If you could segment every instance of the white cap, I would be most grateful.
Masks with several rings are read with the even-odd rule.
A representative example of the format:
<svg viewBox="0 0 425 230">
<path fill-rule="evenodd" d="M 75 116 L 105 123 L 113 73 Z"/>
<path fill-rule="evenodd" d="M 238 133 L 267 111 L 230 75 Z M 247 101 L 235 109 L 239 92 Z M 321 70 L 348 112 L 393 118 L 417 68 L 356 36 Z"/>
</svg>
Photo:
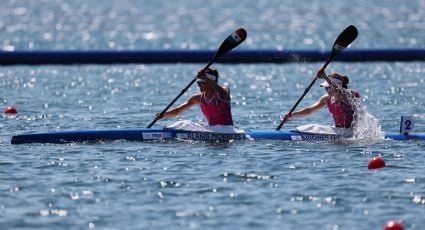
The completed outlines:
<svg viewBox="0 0 425 230">
<path fill-rule="evenodd" d="M 343 82 L 342 80 L 335 78 L 331 78 L 333 77 L 329 78 L 331 82 L 336 83 L 334 84 L 341 85 L 342 87 Z M 328 82 L 325 80 L 324 82 L 320 84 L 321 87 L 325 87 L 326 88 L 330 86 Z"/>
<path fill-rule="evenodd" d="M 206 72 L 206 76 L 210 79 L 216 82 L 217 80 L 217 76 L 207 73 Z M 198 79 L 197 82 L 206 82 L 204 80 L 200 79 Z"/>
</svg>

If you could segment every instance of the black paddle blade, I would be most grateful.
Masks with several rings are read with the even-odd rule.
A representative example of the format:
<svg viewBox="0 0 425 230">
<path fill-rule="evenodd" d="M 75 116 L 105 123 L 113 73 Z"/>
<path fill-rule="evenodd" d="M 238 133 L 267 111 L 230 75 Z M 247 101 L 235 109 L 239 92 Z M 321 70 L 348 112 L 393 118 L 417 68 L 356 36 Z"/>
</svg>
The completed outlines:
<svg viewBox="0 0 425 230">
<path fill-rule="evenodd" d="M 332 52 L 334 55 L 342 51 L 347 47 L 356 39 L 358 35 L 358 31 L 356 27 L 352 25 L 350 25 L 338 36 L 333 46 L 332 51 Z"/>
<path fill-rule="evenodd" d="M 245 29 L 241 28 L 239 28 L 230 35 L 223 41 L 218 50 L 216 54 L 216 57 L 222 56 L 224 54 L 236 47 L 240 44 L 246 39 L 247 35 L 247 33 Z"/>
</svg>

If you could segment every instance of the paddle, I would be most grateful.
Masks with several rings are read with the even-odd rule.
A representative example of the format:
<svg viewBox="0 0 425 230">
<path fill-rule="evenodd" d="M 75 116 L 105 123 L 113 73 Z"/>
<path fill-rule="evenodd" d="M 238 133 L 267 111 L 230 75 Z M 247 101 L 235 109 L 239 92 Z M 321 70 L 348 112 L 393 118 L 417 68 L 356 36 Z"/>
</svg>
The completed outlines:
<svg viewBox="0 0 425 230">
<path fill-rule="evenodd" d="M 227 37 L 222 43 L 216 52 L 213 58 L 203 69 L 204 72 L 209 66 L 210 66 L 219 58 L 243 42 L 246 38 L 247 34 L 245 29 L 241 28 L 239 28 Z M 159 116 L 154 119 L 147 127 L 147 128 L 151 128 L 153 124 L 155 124 L 157 120 L 161 119 L 166 111 L 175 103 L 179 97 L 185 93 L 196 80 L 196 77 L 192 79 L 192 80 L 168 106 L 161 112 Z"/>
<path fill-rule="evenodd" d="M 337 38 L 332 48 L 332 50 L 330 56 L 327 61 L 320 70 L 324 71 L 327 66 L 332 60 L 335 56 L 341 52 L 353 42 L 356 38 L 358 34 L 358 31 L 356 27 L 352 25 L 350 25 L 343 31 L 340 34 Z M 292 108 L 289 113 L 289 114 L 293 112 L 303 98 L 308 92 L 317 79 L 316 75 L 307 88 L 306 88 L 304 92 Z M 285 116 L 279 125 L 276 130 L 280 130 L 284 123 L 287 121 L 288 117 Z"/>
</svg>

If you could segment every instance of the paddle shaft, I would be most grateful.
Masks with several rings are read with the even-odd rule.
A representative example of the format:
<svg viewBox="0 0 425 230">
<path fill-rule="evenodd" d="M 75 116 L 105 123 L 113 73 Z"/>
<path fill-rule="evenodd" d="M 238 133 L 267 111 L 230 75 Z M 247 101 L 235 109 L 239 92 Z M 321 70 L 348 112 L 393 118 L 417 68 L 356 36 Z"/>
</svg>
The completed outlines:
<svg viewBox="0 0 425 230">
<path fill-rule="evenodd" d="M 293 112 L 304 97 L 309 91 L 312 86 L 313 86 L 317 79 L 317 75 L 311 82 L 308 87 L 304 90 L 304 92 L 294 105 L 289 112 L 289 114 Z M 321 70 L 324 71 L 327 66 L 331 61 L 334 57 L 335 55 L 336 54 L 332 52 L 332 53 L 327 61 L 324 65 Z M 281 122 L 279 125 L 276 129 L 276 130 L 280 130 L 281 128 L 288 119 L 288 117 L 285 117 Z"/>
</svg>

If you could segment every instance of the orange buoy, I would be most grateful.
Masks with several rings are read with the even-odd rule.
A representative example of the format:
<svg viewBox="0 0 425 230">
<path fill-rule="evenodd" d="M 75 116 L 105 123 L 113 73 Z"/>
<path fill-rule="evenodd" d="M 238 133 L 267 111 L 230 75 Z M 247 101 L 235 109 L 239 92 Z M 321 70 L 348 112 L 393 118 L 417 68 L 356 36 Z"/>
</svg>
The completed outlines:
<svg viewBox="0 0 425 230">
<path fill-rule="evenodd" d="M 381 157 L 377 156 L 378 157 L 373 157 L 373 158 L 369 160 L 368 165 L 368 169 L 378 169 L 386 166 L 384 161 Z"/>
</svg>

